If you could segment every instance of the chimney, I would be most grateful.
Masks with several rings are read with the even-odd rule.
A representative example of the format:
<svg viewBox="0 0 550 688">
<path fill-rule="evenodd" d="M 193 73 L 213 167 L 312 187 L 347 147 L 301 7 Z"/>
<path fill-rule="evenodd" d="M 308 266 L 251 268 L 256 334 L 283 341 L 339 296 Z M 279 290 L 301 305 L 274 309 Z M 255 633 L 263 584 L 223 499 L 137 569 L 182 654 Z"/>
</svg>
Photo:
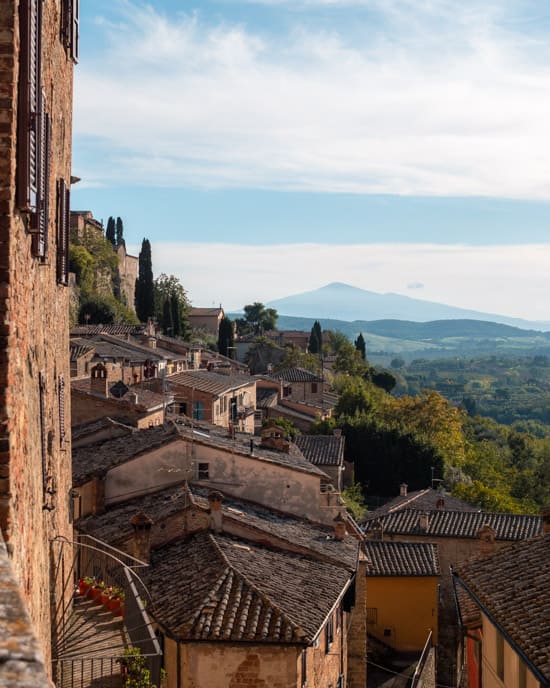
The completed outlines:
<svg viewBox="0 0 550 688">
<path fill-rule="evenodd" d="M 408 485 L 405 483 L 401 483 L 400 486 L 400 496 L 402 497 L 406 497 L 408 493 Z"/>
<path fill-rule="evenodd" d="M 91 394 L 105 398 L 109 398 L 109 385 L 108 372 L 106 367 L 103 363 L 99 363 L 91 368 L 90 390 Z"/>
<path fill-rule="evenodd" d="M 481 554 L 488 554 L 495 550 L 495 543 L 496 531 L 492 527 L 485 523 L 478 532 L 477 534 L 480 540 L 480 546 Z"/>
<path fill-rule="evenodd" d="M 445 501 L 443 497 L 440 496 L 437 500 L 436 503 L 436 509 L 440 510 L 444 509 L 445 505 Z"/>
<path fill-rule="evenodd" d="M 137 405 L 138 403 L 138 397 L 137 393 L 133 392 L 130 392 L 127 398 L 130 404 Z"/>
<path fill-rule="evenodd" d="M 339 438 L 342 436 L 342 429 L 340 428 L 335 428 L 334 427 L 333 432 L 334 437 Z"/>
<path fill-rule="evenodd" d="M 383 539 L 384 528 L 382 523 L 380 519 L 376 519 L 373 524 L 371 529 L 372 535 L 372 539 L 382 541 Z"/>
<path fill-rule="evenodd" d="M 131 522 L 133 530 L 133 556 L 137 559 L 149 564 L 150 554 L 150 550 L 151 530 L 153 522 L 142 510 L 132 517 Z"/>
<path fill-rule="evenodd" d="M 342 541 L 346 535 L 346 523 L 340 512 L 339 512 L 335 518 L 333 519 L 334 539 L 338 541 Z"/>
<path fill-rule="evenodd" d="M 156 343 L 156 338 L 152 336 L 149 336 L 147 340 L 147 344 L 149 348 L 154 349 L 156 349 L 157 341 Z"/>
<path fill-rule="evenodd" d="M 222 511 L 223 495 L 217 491 L 209 492 L 208 499 L 210 510 L 210 528 L 216 532 L 221 532 L 223 529 L 223 518 Z"/>
<path fill-rule="evenodd" d="M 547 535 L 550 534 L 550 506 L 546 506 L 541 509 L 542 524 L 542 528 L 543 534 Z"/>
<path fill-rule="evenodd" d="M 429 527 L 429 514 L 426 512 L 421 512 L 419 513 L 418 522 L 418 527 L 422 532 L 426 533 Z"/>
</svg>

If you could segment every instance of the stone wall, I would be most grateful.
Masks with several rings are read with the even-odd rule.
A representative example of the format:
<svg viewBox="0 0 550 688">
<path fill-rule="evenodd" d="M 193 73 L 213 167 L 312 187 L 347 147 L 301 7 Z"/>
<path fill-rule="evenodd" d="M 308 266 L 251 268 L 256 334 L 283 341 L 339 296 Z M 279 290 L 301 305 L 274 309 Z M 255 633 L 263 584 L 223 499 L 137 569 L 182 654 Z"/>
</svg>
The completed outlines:
<svg viewBox="0 0 550 688">
<path fill-rule="evenodd" d="M 71 171 L 72 83 L 73 64 L 60 40 L 61 0 L 43 3 L 42 58 L 41 83 L 47 98 L 47 109 L 51 117 L 48 244 L 45 259 L 34 257 L 28 214 L 18 209 L 16 184 L 18 133 L 17 120 L 19 100 L 18 88 L 20 47 L 18 0 L 2 0 L 0 9 L 0 526 L 18 583 L 49 667 L 51 642 L 50 585 L 50 540 L 59 534 L 71 538 L 68 510 L 68 497 L 71 479 L 68 313 L 68 288 L 57 284 L 56 265 L 56 183 L 62 178 L 69 187 Z M 60 397 L 64 404 L 65 429 L 60 412 Z M 51 600 L 58 600 L 63 591 L 57 589 Z"/>
</svg>

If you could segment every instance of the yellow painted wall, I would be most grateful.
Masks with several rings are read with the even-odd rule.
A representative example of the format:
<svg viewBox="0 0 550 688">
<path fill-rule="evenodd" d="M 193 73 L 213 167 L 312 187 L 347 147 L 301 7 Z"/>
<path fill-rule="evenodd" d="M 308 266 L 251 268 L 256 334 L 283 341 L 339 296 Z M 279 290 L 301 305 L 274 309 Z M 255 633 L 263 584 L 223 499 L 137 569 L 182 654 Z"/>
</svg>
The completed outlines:
<svg viewBox="0 0 550 688">
<path fill-rule="evenodd" d="M 425 645 L 429 630 L 433 631 L 433 644 L 437 643 L 437 577 L 381 577 L 367 576 L 367 610 L 376 609 L 376 623 L 368 623 L 367 632 L 387 644 L 401 651 L 421 650 Z M 391 629 L 391 635 L 385 637 L 384 629 Z"/>
<path fill-rule="evenodd" d="M 496 651 L 498 631 L 496 627 L 492 624 L 484 614 L 482 614 L 483 631 L 482 632 L 482 651 L 483 655 L 482 662 L 482 668 L 483 684 L 484 688 L 517 688 L 519 685 L 520 657 L 504 638 L 503 644 L 504 648 L 504 672 L 502 680 L 497 673 L 497 651 Z M 526 688 L 539 688 L 540 684 L 533 674 L 527 668 L 526 673 Z"/>
</svg>

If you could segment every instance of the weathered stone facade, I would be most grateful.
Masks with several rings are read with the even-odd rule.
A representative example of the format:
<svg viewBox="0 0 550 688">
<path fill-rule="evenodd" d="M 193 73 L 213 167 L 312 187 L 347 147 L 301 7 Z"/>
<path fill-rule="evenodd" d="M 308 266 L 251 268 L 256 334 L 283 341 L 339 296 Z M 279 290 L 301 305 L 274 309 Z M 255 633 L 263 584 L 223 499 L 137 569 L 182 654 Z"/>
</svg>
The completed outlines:
<svg viewBox="0 0 550 688">
<path fill-rule="evenodd" d="M 138 275 L 138 266 L 139 262 L 138 257 L 127 254 L 125 244 L 121 243 L 117 248 L 118 266 L 120 281 L 120 289 L 121 295 L 125 303 L 131 310 L 135 311 L 135 286 Z"/>
<path fill-rule="evenodd" d="M 60 260 L 67 256 L 57 237 L 62 237 L 64 212 L 71 175 L 72 83 L 73 63 L 63 31 L 62 1 L 2 0 L 0 9 L 0 525 L 18 582 L 48 666 L 51 654 L 52 607 L 63 592 L 58 588 L 50 598 L 50 579 L 53 563 L 50 559 L 50 541 L 57 536 L 70 536 L 68 501 L 71 479 L 68 308 L 68 292 L 66 276 L 60 279 Z M 48 208 L 38 217 L 50 219 L 31 234 L 32 214 L 21 202 L 21 149 L 28 133 L 22 126 L 25 81 L 22 66 L 25 41 L 32 43 L 20 20 L 35 12 L 42 13 L 39 34 L 38 85 L 49 120 L 44 151 L 40 159 L 49 162 L 49 175 L 43 175 L 42 208 Z M 46 240 L 37 252 L 36 242 L 45 236 Z M 46 125 L 48 118 L 41 116 L 40 121 Z"/>
</svg>

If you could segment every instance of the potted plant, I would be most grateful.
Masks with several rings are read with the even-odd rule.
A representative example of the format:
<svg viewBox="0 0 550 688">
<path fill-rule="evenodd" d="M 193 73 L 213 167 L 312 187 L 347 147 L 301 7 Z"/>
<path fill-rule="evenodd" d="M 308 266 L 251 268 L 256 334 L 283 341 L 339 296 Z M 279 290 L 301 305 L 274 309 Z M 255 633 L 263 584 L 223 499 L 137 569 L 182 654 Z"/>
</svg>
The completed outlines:
<svg viewBox="0 0 550 688">
<path fill-rule="evenodd" d="M 78 583 L 79 589 L 79 594 L 85 597 L 88 591 L 95 581 L 92 577 L 88 576 L 83 576 L 85 577 L 80 578 Z"/>
<path fill-rule="evenodd" d="M 124 688 L 157 688 L 151 682 L 151 678 L 150 671 L 147 667 L 145 658 L 141 655 L 141 649 L 133 647 L 125 650 L 122 657 L 117 661 L 121 664 L 121 672 L 123 676 L 123 684 Z"/>
<path fill-rule="evenodd" d="M 123 616 L 123 604 L 125 595 L 124 590 L 116 586 L 113 586 L 109 603 L 109 609 L 114 616 Z"/>
</svg>

